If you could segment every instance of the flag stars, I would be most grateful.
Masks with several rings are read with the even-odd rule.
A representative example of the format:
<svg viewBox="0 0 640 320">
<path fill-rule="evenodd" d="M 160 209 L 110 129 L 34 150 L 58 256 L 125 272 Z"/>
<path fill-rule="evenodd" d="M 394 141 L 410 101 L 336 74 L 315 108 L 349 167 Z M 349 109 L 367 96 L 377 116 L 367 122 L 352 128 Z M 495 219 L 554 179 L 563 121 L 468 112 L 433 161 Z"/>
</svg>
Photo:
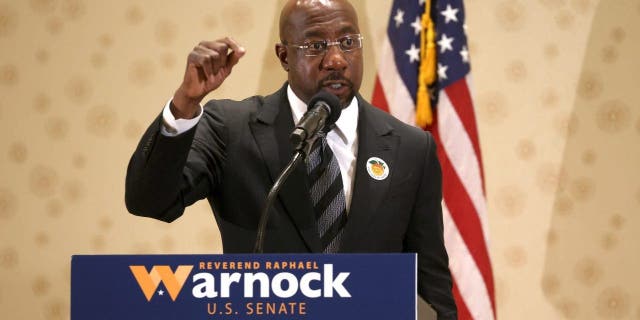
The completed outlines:
<svg viewBox="0 0 640 320">
<path fill-rule="evenodd" d="M 453 50 L 452 45 L 453 40 L 454 42 L 454 38 L 452 37 L 450 38 L 446 36 L 447 35 L 443 33 L 441 39 L 437 42 L 440 47 L 440 53 L 443 53 L 447 51 L 448 50 Z"/>
<path fill-rule="evenodd" d="M 443 80 L 446 80 L 447 78 L 447 74 L 448 66 L 440 64 L 438 64 L 438 68 L 437 73 L 438 71 L 438 77 Z"/>
<path fill-rule="evenodd" d="M 416 19 L 411 25 L 414 29 L 415 35 L 419 35 L 422 29 L 421 17 L 417 16 Z"/>
<path fill-rule="evenodd" d="M 442 14 L 445 18 L 445 24 L 447 24 L 451 21 L 459 22 L 458 21 L 457 14 L 459 10 L 460 9 L 456 9 L 452 8 L 450 4 L 447 4 L 447 8 L 443 11 L 441 11 L 441 16 Z"/>
<path fill-rule="evenodd" d="M 409 55 L 410 63 L 412 63 L 415 61 L 419 61 L 420 59 L 420 49 L 418 48 L 416 48 L 415 44 L 412 44 L 410 49 L 405 51 L 405 54 Z"/>
<path fill-rule="evenodd" d="M 159 290 L 158 293 L 161 297 L 162 296 L 164 295 L 164 291 L 163 290 Z"/>
<path fill-rule="evenodd" d="M 465 63 L 469 63 L 469 52 L 466 46 L 463 46 L 462 50 L 459 52 L 461 56 L 463 62 Z"/>
<path fill-rule="evenodd" d="M 396 23 L 396 28 L 399 28 L 402 23 L 403 25 L 404 21 L 404 11 L 398 9 L 396 14 L 394 18 L 393 18 Z"/>
</svg>

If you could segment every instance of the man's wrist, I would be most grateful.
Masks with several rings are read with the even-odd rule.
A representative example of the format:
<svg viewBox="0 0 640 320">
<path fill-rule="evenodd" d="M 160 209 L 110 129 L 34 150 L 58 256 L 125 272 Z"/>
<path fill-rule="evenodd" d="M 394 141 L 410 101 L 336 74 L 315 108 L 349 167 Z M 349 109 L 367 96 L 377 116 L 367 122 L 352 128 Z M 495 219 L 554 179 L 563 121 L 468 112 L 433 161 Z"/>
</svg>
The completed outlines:
<svg viewBox="0 0 640 320">
<path fill-rule="evenodd" d="M 196 116 L 191 119 L 181 118 L 177 118 L 171 110 L 172 99 L 166 103 L 162 113 L 162 120 L 161 131 L 163 135 L 168 136 L 176 136 L 193 128 L 199 121 L 203 114 L 203 110 L 202 106 L 198 104 Z"/>
<path fill-rule="evenodd" d="M 176 119 L 192 119 L 198 116 L 200 109 L 200 101 L 197 99 L 191 99 L 186 97 L 178 92 L 177 91 L 170 103 L 170 110 L 173 115 Z"/>
</svg>

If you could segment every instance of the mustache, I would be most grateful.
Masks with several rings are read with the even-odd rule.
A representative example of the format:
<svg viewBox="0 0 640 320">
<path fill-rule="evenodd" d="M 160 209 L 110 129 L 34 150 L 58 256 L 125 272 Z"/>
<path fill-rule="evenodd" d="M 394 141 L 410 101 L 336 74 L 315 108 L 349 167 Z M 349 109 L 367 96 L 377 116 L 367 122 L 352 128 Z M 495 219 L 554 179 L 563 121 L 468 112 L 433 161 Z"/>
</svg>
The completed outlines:
<svg viewBox="0 0 640 320">
<path fill-rule="evenodd" d="M 346 78 L 341 74 L 337 72 L 333 72 L 328 75 L 319 81 L 320 87 L 325 86 L 326 83 L 331 81 L 332 82 L 338 81 L 342 82 L 346 85 L 351 88 L 353 88 L 353 84 L 350 80 Z"/>
</svg>

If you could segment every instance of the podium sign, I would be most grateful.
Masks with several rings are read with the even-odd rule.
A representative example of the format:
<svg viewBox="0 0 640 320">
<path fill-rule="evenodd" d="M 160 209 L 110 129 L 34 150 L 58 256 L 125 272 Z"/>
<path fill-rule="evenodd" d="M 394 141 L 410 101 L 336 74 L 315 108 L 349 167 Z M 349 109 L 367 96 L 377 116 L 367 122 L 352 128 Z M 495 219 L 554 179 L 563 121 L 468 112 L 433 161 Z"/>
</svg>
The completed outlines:
<svg viewBox="0 0 640 320">
<path fill-rule="evenodd" d="M 263 254 L 259 255 L 241 254 L 220 255 L 76 255 L 72 257 L 71 298 L 71 320 L 98 319 L 210 319 L 231 320 L 254 319 L 416 319 L 416 254 Z"/>
</svg>

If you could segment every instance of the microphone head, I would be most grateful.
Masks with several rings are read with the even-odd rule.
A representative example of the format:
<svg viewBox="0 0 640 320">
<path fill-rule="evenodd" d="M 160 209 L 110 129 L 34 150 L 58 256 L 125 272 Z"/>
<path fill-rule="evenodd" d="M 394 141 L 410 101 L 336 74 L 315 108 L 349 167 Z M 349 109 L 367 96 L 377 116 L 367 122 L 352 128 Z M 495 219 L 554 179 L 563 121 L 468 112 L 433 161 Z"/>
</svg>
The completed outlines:
<svg viewBox="0 0 640 320">
<path fill-rule="evenodd" d="M 316 104 L 321 103 L 325 104 L 330 110 L 329 116 L 325 121 L 325 128 L 330 128 L 337 121 L 340 116 L 342 109 L 339 98 L 336 96 L 324 90 L 321 90 L 313 96 L 308 104 L 308 108 L 313 108 Z"/>
</svg>

